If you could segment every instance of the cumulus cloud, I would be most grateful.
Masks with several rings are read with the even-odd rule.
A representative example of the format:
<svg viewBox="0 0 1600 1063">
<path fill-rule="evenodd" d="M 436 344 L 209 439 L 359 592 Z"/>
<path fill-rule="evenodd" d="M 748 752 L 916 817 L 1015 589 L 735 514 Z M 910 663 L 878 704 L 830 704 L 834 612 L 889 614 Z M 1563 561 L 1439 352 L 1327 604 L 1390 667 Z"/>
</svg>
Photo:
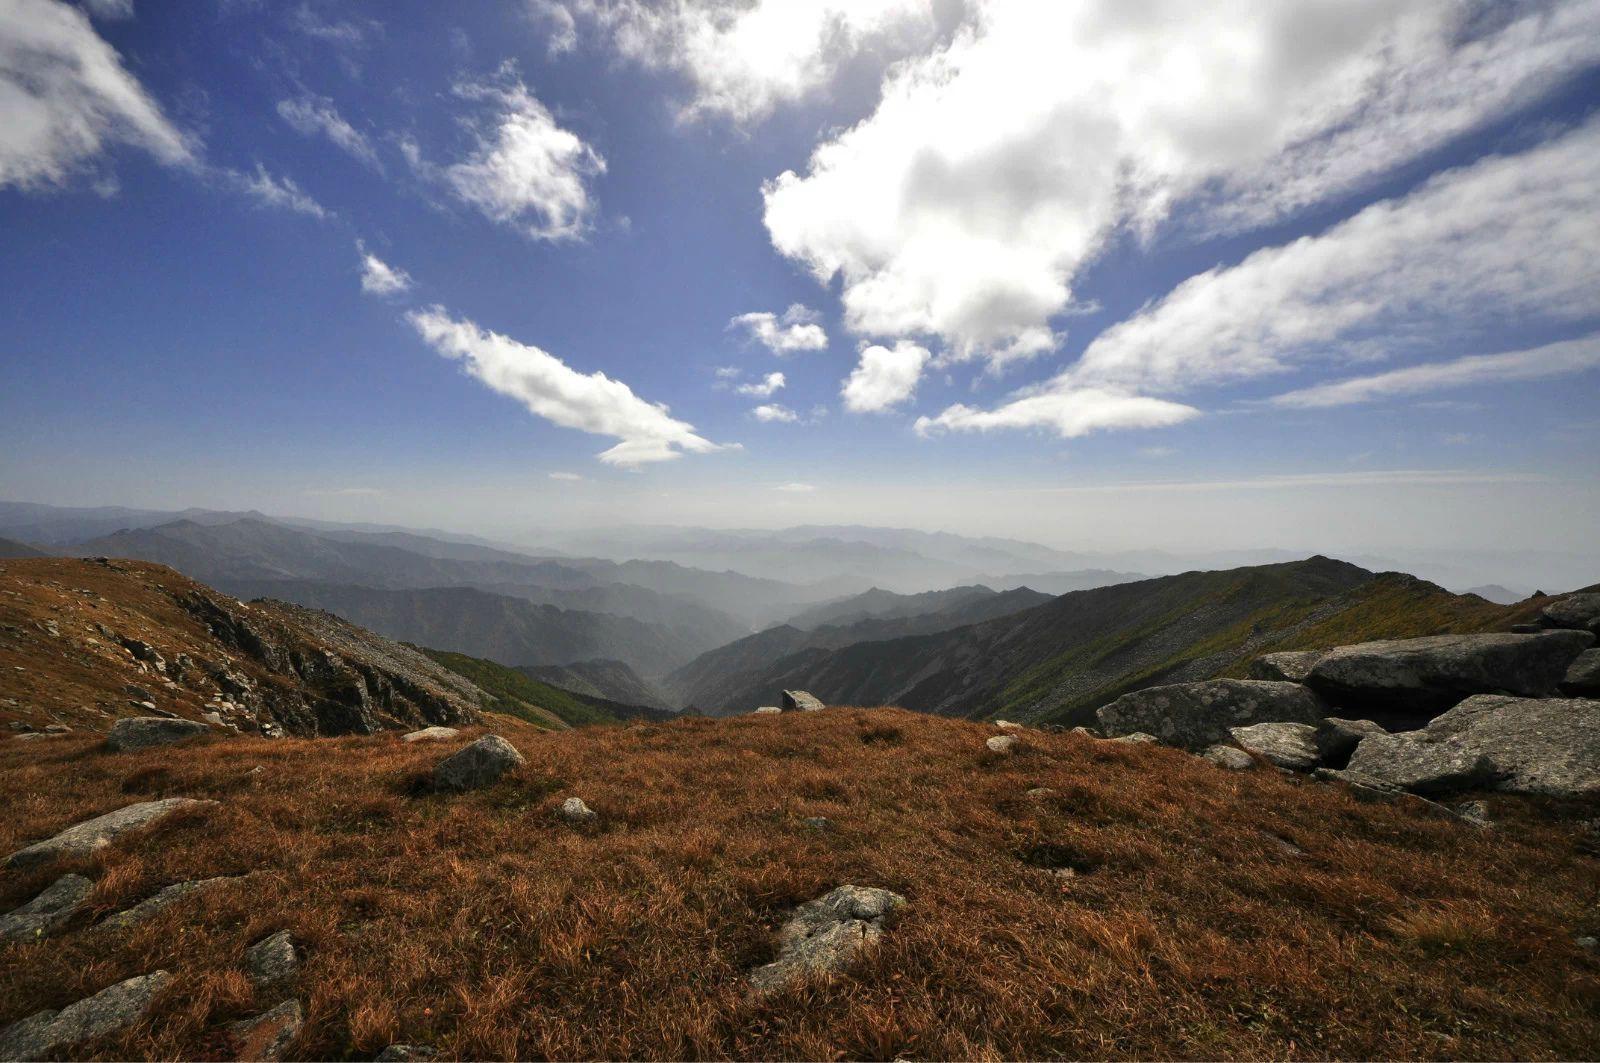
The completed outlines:
<svg viewBox="0 0 1600 1063">
<path fill-rule="evenodd" d="M 876 345 L 867 346 L 861 351 L 858 364 L 842 387 L 841 394 L 847 408 L 855 412 L 883 412 L 912 397 L 924 367 L 932 356 L 927 349 L 910 341 L 901 340 L 892 348 Z"/>
<path fill-rule="evenodd" d="M 120 143 L 139 147 L 166 165 L 190 165 L 196 161 L 189 141 L 166 117 L 157 103 L 124 67 L 117 51 L 98 35 L 83 11 L 56 0 L 11 0 L 0 6 L 0 189 L 11 185 L 32 192 L 60 186 L 88 167 L 110 145 Z"/>
<path fill-rule="evenodd" d="M 301 189 L 291 178 L 274 176 L 258 163 L 253 173 L 229 170 L 220 171 L 231 183 L 263 205 L 291 211 L 319 219 L 327 219 L 332 214 Z"/>
<path fill-rule="evenodd" d="M 1449 139 L 1542 94 L 1600 58 L 1600 0 L 1490 8 L 1451 0 L 1203 3 L 1178 0 L 1028 3 L 974 1 L 972 17 L 945 46 L 891 68 L 875 113 L 818 146 L 803 173 L 787 171 L 764 186 L 765 220 L 774 248 L 808 267 L 821 283 L 840 278 L 847 328 L 870 337 L 937 336 L 951 359 L 983 356 L 997 366 L 1054 349 L 1053 318 L 1072 309 L 1076 276 L 1119 232 L 1151 232 L 1181 200 L 1202 204 L 1214 225 L 1252 224 L 1350 191 Z"/>
<path fill-rule="evenodd" d="M 368 138 L 349 123 L 337 110 L 330 99 L 307 94 L 295 99 L 286 99 L 279 102 L 276 109 L 281 118 L 299 133 L 306 136 L 324 135 L 337 146 L 355 158 L 375 168 L 380 165 L 376 154 Z"/>
<path fill-rule="evenodd" d="M 825 330 L 817 323 L 818 313 L 798 303 L 790 306 L 781 316 L 768 312 L 755 312 L 738 315 L 729 321 L 728 328 L 742 331 L 773 353 L 782 356 L 800 352 L 826 349 L 828 342 Z"/>
<path fill-rule="evenodd" d="M 1273 405 L 1297 408 L 1317 408 L 1380 401 L 1387 398 L 1492 383 L 1540 379 L 1573 374 L 1600 367 L 1600 332 L 1578 339 L 1505 353 L 1467 356 L 1448 361 L 1413 366 L 1314 386 L 1282 394 L 1270 400 Z"/>
<path fill-rule="evenodd" d="M 491 389 L 521 402 L 530 412 L 560 426 L 618 439 L 619 443 L 598 455 L 601 462 L 626 467 L 675 459 L 685 453 L 704 453 L 725 449 L 697 435 L 692 425 L 672 418 L 666 405 L 649 402 L 635 395 L 627 385 L 600 372 L 581 374 L 544 350 L 480 328 L 470 320 L 452 318 L 441 306 L 407 313 L 407 319 L 420 336 L 443 357 L 462 362 L 467 372 Z"/>
<path fill-rule="evenodd" d="M 363 292 L 383 297 L 399 294 L 408 291 L 413 285 L 412 278 L 405 270 L 392 267 L 367 250 L 359 240 L 356 247 L 362 259 L 361 287 Z"/>
<path fill-rule="evenodd" d="M 442 178 L 455 195 L 493 221 L 515 227 L 534 239 L 555 241 L 577 239 L 588 229 L 594 208 L 587 181 L 606 171 L 606 161 L 577 135 L 559 126 L 547 107 L 530 92 L 508 62 L 491 81 L 458 83 L 453 90 L 460 98 L 484 104 L 490 112 L 474 125 L 475 148 L 466 158 L 443 169 Z"/>
<path fill-rule="evenodd" d="M 1062 438 L 1076 438 L 1098 430 L 1167 427 L 1200 415 L 1197 409 L 1171 401 L 1104 390 L 1082 389 L 1023 394 L 993 410 L 976 409 L 960 404 L 950 406 L 934 417 L 919 417 L 914 426 L 919 435 L 928 436 L 947 431 L 989 431 L 999 429 L 1041 429 L 1053 432 Z"/>
<path fill-rule="evenodd" d="M 622 56 L 649 67 L 676 71 L 689 81 L 693 93 L 679 113 L 686 121 L 715 113 L 744 124 L 765 118 L 778 105 L 798 101 L 824 88 L 846 60 L 868 49 L 890 57 L 927 44 L 935 31 L 932 0 L 759 0 L 737 4 L 713 0 L 532 0 L 530 10 L 550 26 L 550 51 L 557 54 L 576 46 L 578 20 L 604 34 Z"/>
<path fill-rule="evenodd" d="M 773 372 L 767 374 L 760 382 L 756 383 L 741 385 L 735 389 L 738 394 L 752 397 L 763 398 L 769 397 L 785 386 L 786 382 L 785 374 L 781 372 Z"/>
<path fill-rule="evenodd" d="M 751 413 L 757 420 L 766 423 L 796 423 L 799 419 L 798 414 L 793 410 L 779 404 L 763 404 L 753 408 Z"/>
</svg>

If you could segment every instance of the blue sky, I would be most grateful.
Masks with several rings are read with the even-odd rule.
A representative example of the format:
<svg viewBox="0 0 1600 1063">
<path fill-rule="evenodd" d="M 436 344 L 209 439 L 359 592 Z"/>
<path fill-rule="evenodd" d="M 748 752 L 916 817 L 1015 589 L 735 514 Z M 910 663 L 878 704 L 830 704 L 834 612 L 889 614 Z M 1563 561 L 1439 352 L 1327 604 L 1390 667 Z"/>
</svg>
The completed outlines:
<svg viewBox="0 0 1600 1063">
<path fill-rule="evenodd" d="M 1600 4 L 1322 3 L 1083 5 L 900 0 L 718 5 L 546 0 L 498 5 L 0 0 L 0 357 L 0 495 L 65 504 L 200 505 L 488 530 L 628 520 L 756 527 L 831 520 L 1010 534 L 1066 546 L 1529 547 L 1590 551 L 1600 506 Z"/>
</svg>

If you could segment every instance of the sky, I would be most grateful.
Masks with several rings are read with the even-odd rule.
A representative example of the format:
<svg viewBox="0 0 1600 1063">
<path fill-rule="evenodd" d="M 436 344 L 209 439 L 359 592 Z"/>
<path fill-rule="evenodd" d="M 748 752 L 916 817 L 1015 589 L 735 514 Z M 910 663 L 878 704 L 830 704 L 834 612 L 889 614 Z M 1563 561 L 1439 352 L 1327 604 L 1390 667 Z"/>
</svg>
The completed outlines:
<svg viewBox="0 0 1600 1063">
<path fill-rule="evenodd" d="M 98 0 L 0 0 L 0 497 L 67 505 L 202 506 L 490 532 L 631 522 L 759 528 L 831 521 L 1010 535 L 1065 547 L 1600 550 L 1600 1 L 1036 2 L 1028 0 L 524 0 L 499 4 Z"/>
</svg>

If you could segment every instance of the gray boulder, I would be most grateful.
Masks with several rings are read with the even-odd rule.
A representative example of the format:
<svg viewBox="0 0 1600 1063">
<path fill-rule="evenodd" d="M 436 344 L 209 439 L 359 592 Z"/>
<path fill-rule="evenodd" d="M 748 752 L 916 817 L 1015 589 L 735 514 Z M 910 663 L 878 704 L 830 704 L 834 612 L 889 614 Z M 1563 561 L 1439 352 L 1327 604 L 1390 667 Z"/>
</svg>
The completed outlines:
<svg viewBox="0 0 1600 1063">
<path fill-rule="evenodd" d="M 1587 592 L 1567 595 L 1544 607 L 1540 614 L 1540 619 L 1551 627 L 1584 630 L 1600 633 L 1600 592 Z"/>
<path fill-rule="evenodd" d="M 142 923 L 167 907 L 188 896 L 229 882 L 238 881 L 238 877 L 224 876 L 198 880 L 185 881 L 166 886 L 154 895 L 131 907 L 108 917 L 96 929 L 127 929 Z"/>
<path fill-rule="evenodd" d="M 783 710 L 779 707 L 775 706 L 761 706 L 752 711 L 755 714 L 781 714 Z"/>
<path fill-rule="evenodd" d="M 73 826 L 50 838 L 36 843 L 14 853 L 6 859 L 4 867 L 13 870 L 34 867 L 62 857 L 75 857 L 90 854 L 108 845 L 120 834 L 149 825 L 181 809 L 214 806 L 216 801 L 181 798 L 169 798 L 155 801 L 136 803 Z"/>
<path fill-rule="evenodd" d="M 1315 741 L 1319 758 L 1324 762 L 1345 760 L 1365 736 L 1372 734 L 1388 734 L 1387 730 L 1375 722 L 1368 720 L 1354 720 L 1330 717 L 1321 721 L 1316 730 Z"/>
<path fill-rule="evenodd" d="M 92 880 L 80 875 L 68 874 L 61 877 L 30 901 L 0 918 L 0 942 L 35 940 L 50 935 L 63 926 L 81 909 L 93 887 Z"/>
<path fill-rule="evenodd" d="M 127 752 L 177 742 L 211 733 L 211 729 L 207 724 L 196 721 L 151 716 L 126 718 L 116 721 L 106 738 L 106 747 L 113 752 Z"/>
<path fill-rule="evenodd" d="M 238 1045 L 237 1059 L 255 1061 L 277 1061 L 283 1058 L 290 1044 L 303 1027 L 303 1014 L 300 1004 L 294 1000 L 287 1000 L 259 1016 L 234 1023 L 229 1028 Z"/>
<path fill-rule="evenodd" d="M 569 797 L 562 803 L 559 813 L 561 818 L 572 824 L 581 825 L 591 824 L 598 821 L 599 815 L 580 798 L 576 797 Z"/>
<path fill-rule="evenodd" d="M 401 736 L 401 740 L 408 743 L 443 740 L 456 737 L 460 733 L 458 729 L 445 726 L 432 726 L 407 733 Z"/>
<path fill-rule="evenodd" d="M 1280 768 L 1297 771 L 1308 771 L 1317 766 L 1319 757 L 1315 739 L 1318 728 L 1306 723 L 1268 722 L 1230 729 L 1232 737 L 1244 750 L 1258 755 Z"/>
<path fill-rule="evenodd" d="M 860 951 L 880 940 L 887 917 L 905 903 L 903 897 L 884 889 L 845 885 L 799 907 L 781 929 L 779 936 L 779 956 L 775 961 L 753 971 L 749 979 L 757 994 L 774 992 L 816 974 L 828 974 L 843 970 Z"/>
<path fill-rule="evenodd" d="M 1015 735 L 1003 734 L 990 737 L 985 744 L 987 749 L 993 753 L 1003 755 L 1010 755 L 1019 744 L 1020 740 Z"/>
<path fill-rule="evenodd" d="M 435 785 L 439 788 L 460 791 L 477 789 L 494 783 L 509 770 L 523 765 L 526 761 L 510 742 L 497 735 L 486 735 L 448 757 L 437 765 L 434 772 Z"/>
<path fill-rule="evenodd" d="M 1324 716 L 1324 709 L 1313 693 L 1297 683 L 1228 679 L 1217 679 L 1147 688 L 1125 694 L 1096 712 L 1102 731 L 1115 736 L 1139 732 L 1151 734 L 1164 743 L 1196 751 L 1230 740 L 1230 728 L 1266 722 L 1296 722 L 1314 724 Z"/>
<path fill-rule="evenodd" d="M 1488 759 L 1498 777 L 1494 788 L 1508 791 L 1569 797 L 1600 794 L 1600 699 L 1527 699 L 1483 694 L 1466 700 L 1430 723 L 1425 733 L 1429 740 L 1457 742 Z"/>
<path fill-rule="evenodd" d="M 1390 709 L 1395 711 L 1428 714 L 1440 712 L 1472 694 L 1489 693 L 1541 696 L 1554 692 L 1574 659 L 1593 642 L 1593 634 L 1575 631 L 1550 631 L 1537 634 L 1502 633 L 1434 636 L 1366 643 L 1332 649 L 1318 661 L 1306 678 L 1307 684 L 1336 704 Z"/>
<path fill-rule="evenodd" d="M 1561 692 L 1574 696 L 1600 696 L 1600 648 L 1592 648 L 1585 651 L 1576 658 L 1568 670 L 1560 686 Z"/>
<path fill-rule="evenodd" d="M 1326 651 L 1320 650 L 1303 651 L 1284 651 L 1266 654 L 1253 660 L 1248 669 L 1249 677 L 1256 680 L 1302 682 L 1313 667 Z"/>
<path fill-rule="evenodd" d="M 59 1011 L 45 1010 L 18 1021 L 0 1032 L 0 1060 L 17 1061 L 42 1059 L 74 1044 L 118 1032 L 134 1024 L 148 1009 L 154 997 L 170 980 L 170 974 L 162 969 L 148 974 L 131 978 L 102 990 Z"/>
<path fill-rule="evenodd" d="M 1255 765 L 1254 759 L 1242 749 L 1230 745 L 1216 744 L 1208 747 L 1199 754 L 1202 758 L 1221 768 L 1233 771 L 1251 770 Z"/>
<path fill-rule="evenodd" d="M 1160 740 L 1156 736 L 1143 732 L 1135 732 L 1105 740 L 1113 743 L 1139 745 L 1148 744 L 1159 744 Z"/>
<path fill-rule="evenodd" d="M 824 704 L 817 698 L 805 691 L 797 690 L 783 690 L 781 697 L 781 707 L 783 711 L 815 711 L 824 708 Z"/>
<path fill-rule="evenodd" d="M 1381 786 L 1422 794 L 1446 793 L 1483 784 L 1493 777 L 1494 767 L 1482 753 L 1455 739 L 1432 740 L 1411 733 L 1403 735 L 1375 734 L 1363 738 L 1354 751 L 1347 770 L 1350 775 L 1373 780 Z"/>
<path fill-rule="evenodd" d="M 299 968 L 299 955 L 288 930 L 280 930 L 248 947 L 245 956 L 245 971 L 252 984 L 259 990 L 266 990 L 282 986 L 292 981 L 297 976 Z"/>
</svg>

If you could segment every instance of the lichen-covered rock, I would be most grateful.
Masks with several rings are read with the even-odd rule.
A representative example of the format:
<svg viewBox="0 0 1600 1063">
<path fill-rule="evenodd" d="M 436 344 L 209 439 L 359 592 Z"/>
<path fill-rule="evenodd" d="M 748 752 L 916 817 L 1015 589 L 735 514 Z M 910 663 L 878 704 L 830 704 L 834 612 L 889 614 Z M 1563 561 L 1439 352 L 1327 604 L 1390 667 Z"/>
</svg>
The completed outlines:
<svg viewBox="0 0 1600 1063">
<path fill-rule="evenodd" d="M 119 720 L 114 724 L 106 739 L 107 749 L 113 752 L 127 752 L 177 742 L 212 733 L 212 728 L 203 722 L 159 717 L 131 717 Z"/>
<path fill-rule="evenodd" d="M 1316 729 L 1315 742 L 1319 758 L 1325 762 L 1346 760 L 1364 737 L 1371 734 L 1387 734 L 1387 730 L 1375 722 L 1368 720 L 1355 720 L 1330 717 L 1323 719 Z"/>
<path fill-rule="evenodd" d="M 38 1012 L 0 1031 L 0 1060 L 39 1060 L 77 1043 L 115 1033 L 132 1025 L 147 1011 L 154 997 L 170 980 L 170 974 L 163 969 L 131 978 L 106 988 L 59 1011 L 49 1010 Z"/>
<path fill-rule="evenodd" d="M 299 968 L 299 955 L 288 930 L 280 930 L 250 946 L 245 955 L 245 970 L 252 984 L 260 991 L 280 987 L 292 981 L 297 976 Z"/>
<path fill-rule="evenodd" d="M 1277 767 L 1295 771 L 1308 771 L 1317 766 L 1319 759 L 1315 738 L 1317 727 L 1303 723 L 1268 722 L 1230 729 L 1233 739 L 1245 750 L 1260 756 Z"/>
<path fill-rule="evenodd" d="M 580 798 L 573 796 L 563 801 L 559 813 L 561 818 L 572 824 L 579 825 L 592 824 L 598 820 L 598 814 L 593 810 Z"/>
<path fill-rule="evenodd" d="M 781 706 L 783 711 L 815 711 L 824 708 L 824 704 L 816 697 L 803 690 L 783 690 L 781 697 Z"/>
<path fill-rule="evenodd" d="M 1469 788 L 1486 782 L 1493 776 L 1494 766 L 1481 752 L 1455 739 L 1430 740 L 1414 733 L 1401 735 L 1370 735 L 1362 739 L 1353 753 L 1347 770 L 1351 774 L 1372 779 L 1383 785 L 1420 794 L 1439 794 Z"/>
<path fill-rule="evenodd" d="M 1301 682 L 1326 651 L 1320 650 L 1303 651 L 1284 651 L 1266 654 L 1254 659 L 1248 667 L 1249 678 L 1267 681 Z"/>
<path fill-rule="evenodd" d="M 1219 767 L 1233 771 L 1243 771 L 1252 769 L 1255 765 L 1254 759 L 1242 749 L 1230 745 L 1216 744 L 1208 747 L 1199 754 L 1202 758 Z"/>
<path fill-rule="evenodd" d="M 190 895 L 231 882 L 238 881 L 237 877 L 224 876 L 176 883 L 163 888 L 158 893 L 131 907 L 108 917 L 98 925 L 98 929 L 128 929 L 145 921 L 172 904 Z"/>
<path fill-rule="evenodd" d="M 1324 716 L 1324 708 L 1313 693 L 1298 683 L 1253 680 L 1217 679 L 1145 688 L 1125 694 L 1098 710 L 1097 717 L 1104 733 L 1121 736 L 1136 732 L 1151 734 L 1164 743 L 1195 751 L 1229 741 L 1231 728 L 1266 722 L 1316 723 Z"/>
<path fill-rule="evenodd" d="M 407 733 L 401 736 L 403 742 L 410 743 L 443 740 L 456 737 L 460 732 L 455 728 L 440 725 L 436 725 Z"/>
<path fill-rule="evenodd" d="M 779 707 L 775 706 L 762 706 L 753 710 L 753 714 L 762 714 L 766 715 L 777 714 L 781 714 L 783 710 Z"/>
<path fill-rule="evenodd" d="M 287 1000 L 259 1016 L 234 1023 L 229 1029 L 239 1046 L 237 1058 L 242 1061 L 264 1061 L 271 1063 L 282 1059 L 289 1046 L 303 1025 L 303 1012 L 298 1001 Z"/>
<path fill-rule="evenodd" d="M 1364 643 L 1332 649 L 1320 659 L 1306 678 L 1307 684 L 1340 706 L 1429 714 L 1442 711 L 1469 696 L 1486 692 L 1536 697 L 1553 693 L 1576 657 L 1595 640 L 1589 632 L 1556 630 L 1535 634 L 1502 633 L 1435 636 Z"/>
<path fill-rule="evenodd" d="M 448 757 L 437 765 L 434 772 L 435 785 L 441 789 L 464 791 L 491 785 L 507 772 L 524 764 L 525 760 L 510 742 L 497 735 L 486 735 Z"/>
<path fill-rule="evenodd" d="M 1003 755 L 1010 755 L 1019 744 L 1020 740 L 1015 735 L 1003 734 L 990 737 L 985 744 L 987 749 L 992 753 Z"/>
<path fill-rule="evenodd" d="M 903 897 L 884 889 L 844 885 L 817 899 L 800 906 L 779 932 L 779 957 L 773 962 L 757 969 L 749 977 L 756 993 L 769 993 L 782 989 L 811 975 L 835 973 L 843 969 L 863 949 L 879 940 L 889 915 L 905 903 Z"/>
<path fill-rule="evenodd" d="M 1530 699 L 1482 694 L 1465 700 L 1430 723 L 1424 734 L 1431 740 L 1457 742 L 1487 759 L 1498 777 L 1494 788 L 1508 791 L 1570 797 L 1600 794 L 1600 699 Z"/>
<path fill-rule="evenodd" d="M 0 942 L 34 940 L 50 935 L 68 922 L 82 907 L 93 887 L 92 880 L 80 875 L 68 874 L 58 879 L 30 901 L 0 918 Z"/>
<path fill-rule="evenodd" d="M 1106 740 L 1113 743 L 1141 745 L 1146 744 L 1159 744 L 1160 740 L 1154 735 L 1144 732 L 1134 732 Z"/>
<path fill-rule="evenodd" d="M 216 801 L 180 798 L 168 798 L 160 800 L 136 803 L 73 826 L 50 838 L 33 844 L 10 855 L 3 865 L 8 869 L 17 870 L 36 866 L 60 858 L 86 855 L 108 845 L 120 834 L 149 825 L 181 809 L 215 806 Z"/>
</svg>

